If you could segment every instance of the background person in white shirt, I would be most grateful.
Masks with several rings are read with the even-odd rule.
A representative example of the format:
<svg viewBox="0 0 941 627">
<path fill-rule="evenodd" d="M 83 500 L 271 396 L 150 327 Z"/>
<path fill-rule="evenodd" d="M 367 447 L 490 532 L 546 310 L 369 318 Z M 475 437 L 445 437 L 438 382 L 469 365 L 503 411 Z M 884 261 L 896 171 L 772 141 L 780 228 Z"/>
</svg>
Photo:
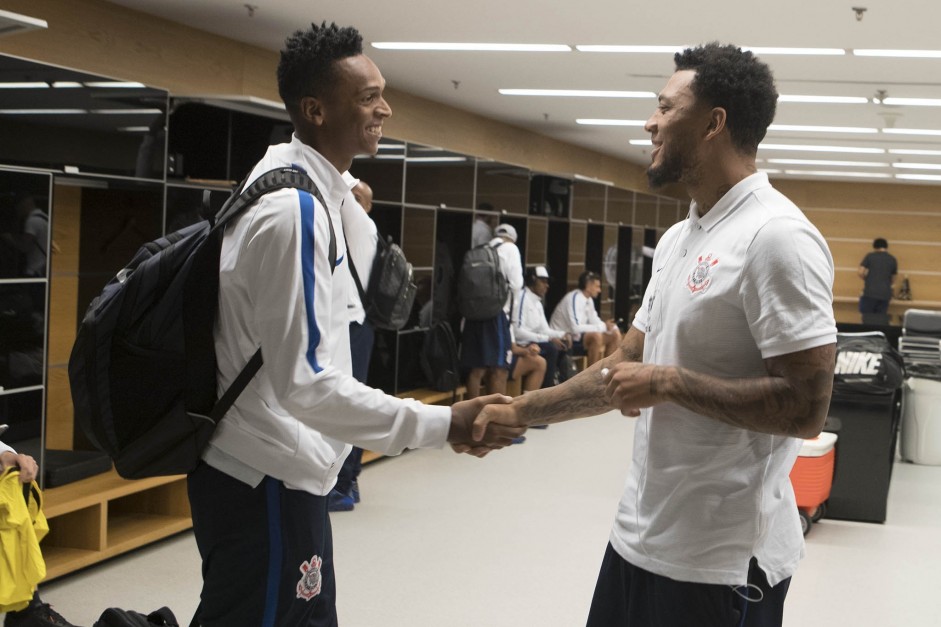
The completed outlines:
<svg viewBox="0 0 941 627">
<path fill-rule="evenodd" d="M 789 474 L 804 439 L 818 435 L 826 419 L 833 381 L 836 333 L 832 305 L 833 261 L 823 237 L 798 208 L 770 185 L 766 174 L 757 172 L 756 151 L 774 117 L 777 95 L 770 69 L 750 52 L 713 43 L 675 54 L 676 70 L 659 95 L 657 108 L 646 124 L 653 146 L 647 175 L 652 188 L 681 182 L 692 199 L 688 218 L 668 229 L 654 252 L 654 272 L 640 308 L 618 351 L 564 384 L 515 398 L 513 404 L 485 409 L 478 415 L 476 427 L 494 421 L 520 425 L 549 423 L 600 414 L 614 408 L 636 418 L 631 466 L 601 567 L 587 623 L 587 627 L 621 627 L 625 625 L 780 627 L 789 583 L 803 552 L 803 539 Z"/>
<path fill-rule="evenodd" d="M 579 276 L 577 289 L 569 292 L 556 305 L 550 320 L 550 326 L 570 334 L 573 339 L 573 354 L 587 354 L 588 365 L 592 365 L 603 357 L 611 355 L 617 348 L 621 340 L 621 333 L 614 319 L 602 321 L 596 310 L 594 300 L 601 292 L 601 278 L 596 272 L 586 271 Z"/>
<path fill-rule="evenodd" d="M 516 341 L 520 346 L 537 345 L 547 364 L 546 371 L 540 388 L 554 385 L 560 357 L 564 356 L 571 344 L 571 338 L 567 332 L 552 328 L 547 321 L 543 299 L 548 290 L 550 279 L 546 266 L 537 266 L 527 270 L 525 277 L 525 285 L 513 304 L 511 323 Z"/>
</svg>

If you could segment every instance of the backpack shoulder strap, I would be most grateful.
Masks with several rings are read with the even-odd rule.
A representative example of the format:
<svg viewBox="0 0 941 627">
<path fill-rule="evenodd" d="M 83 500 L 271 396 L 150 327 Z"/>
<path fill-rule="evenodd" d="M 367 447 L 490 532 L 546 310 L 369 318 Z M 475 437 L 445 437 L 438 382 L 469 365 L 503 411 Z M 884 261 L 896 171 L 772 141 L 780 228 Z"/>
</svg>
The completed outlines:
<svg viewBox="0 0 941 627">
<path fill-rule="evenodd" d="M 309 175 L 299 168 L 295 167 L 283 167 L 270 170 L 259 177 L 250 185 L 246 187 L 247 178 L 239 185 L 217 214 L 213 222 L 213 230 L 220 229 L 267 193 L 285 188 L 296 188 L 309 192 L 319 201 L 327 216 L 330 231 L 329 256 L 331 272 L 335 269 L 337 256 L 337 247 L 334 227 L 328 206 L 320 191 Z"/>
</svg>

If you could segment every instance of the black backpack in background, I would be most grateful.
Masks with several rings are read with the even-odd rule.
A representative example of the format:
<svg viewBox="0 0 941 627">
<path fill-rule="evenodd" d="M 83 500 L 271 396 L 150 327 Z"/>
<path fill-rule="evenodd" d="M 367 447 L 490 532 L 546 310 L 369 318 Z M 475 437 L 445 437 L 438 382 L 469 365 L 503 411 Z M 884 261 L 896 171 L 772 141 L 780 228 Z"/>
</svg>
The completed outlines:
<svg viewBox="0 0 941 627">
<path fill-rule="evenodd" d="M 437 321 L 425 332 L 420 361 L 422 369 L 432 388 L 439 391 L 455 391 L 461 382 L 460 369 L 456 339 L 450 326 L 446 321 Z"/>
<path fill-rule="evenodd" d="M 120 476 L 130 479 L 187 473 L 194 469 L 218 422 L 263 363 L 258 349 L 221 399 L 217 399 L 217 372 L 213 330 L 218 310 L 220 252 L 225 225 L 267 193 L 282 188 L 298 188 L 312 193 L 325 208 L 326 204 L 310 177 L 297 168 L 279 168 L 266 173 L 246 188 L 244 181 L 211 221 L 207 219 L 146 244 L 90 304 L 81 323 L 69 362 L 68 370 L 76 421 L 91 442 L 111 457 Z M 329 252 L 335 267 L 336 243 L 331 220 Z"/>
<path fill-rule="evenodd" d="M 390 240 L 385 240 L 380 236 L 378 240 L 376 253 L 371 271 L 369 285 L 364 289 L 351 256 L 348 256 L 350 269 L 368 320 L 376 328 L 388 330 L 399 330 L 404 326 L 410 317 L 416 293 L 417 287 L 414 281 L 412 265 L 408 262 L 401 248 Z"/>
<path fill-rule="evenodd" d="M 468 320 L 476 321 L 489 320 L 502 311 L 509 294 L 509 285 L 501 268 L 501 263 L 496 247 L 488 243 L 469 249 L 464 257 L 458 278 L 457 299 L 461 315 Z"/>
</svg>

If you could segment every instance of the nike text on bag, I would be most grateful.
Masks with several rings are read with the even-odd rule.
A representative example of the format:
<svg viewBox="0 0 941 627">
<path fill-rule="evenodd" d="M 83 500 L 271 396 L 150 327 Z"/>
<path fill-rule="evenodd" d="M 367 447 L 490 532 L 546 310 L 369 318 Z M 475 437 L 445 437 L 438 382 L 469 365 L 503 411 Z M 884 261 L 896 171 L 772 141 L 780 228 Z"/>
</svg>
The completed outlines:
<svg viewBox="0 0 941 627">
<path fill-rule="evenodd" d="M 439 391 L 454 391 L 459 386 L 461 381 L 459 360 L 456 340 L 449 324 L 444 321 L 437 321 L 425 332 L 420 362 L 422 369 L 432 388 Z"/>
<path fill-rule="evenodd" d="M 837 353 L 833 389 L 834 393 L 879 394 L 892 393 L 903 384 L 905 377 L 905 366 L 901 355 L 888 341 L 882 332 L 865 332 L 863 333 L 837 333 Z"/>
<path fill-rule="evenodd" d="M 509 293 L 509 286 L 501 268 L 499 256 L 495 247 L 485 244 L 468 250 L 464 257 L 458 279 L 458 287 L 457 294 L 460 313 L 464 318 L 475 321 L 491 319 L 503 310 Z"/>
<path fill-rule="evenodd" d="M 414 282 L 412 266 L 406 259 L 400 247 L 391 241 L 379 237 L 368 287 L 364 290 L 351 256 L 350 268 L 368 320 L 374 327 L 389 330 L 399 330 L 405 325 L 410 316 L 417 289 Z"/>
<path fill-rule="evenodd" d="M 218 310 L 219 262 L 224 226 L 265 194 L 281 188 L 299 188 L 312 194 L 327 207 L 311 179 L 297 168 L 281 168 L 267 172 L 246 188 L 244 181 L 215 216 L 144 245 L 88 307 L 72 350 L 68 369 L 76 421 L 90 441 L 113 459 L 118 473 L 128 479 L 187 473 L 195 467 L 216 425 L 263 363 L 260 347 L 218 402 L 213 329 Z M 336 260 L 336 244 L 331 220 L 329 249 L 330 259 Z"/>
</svg>

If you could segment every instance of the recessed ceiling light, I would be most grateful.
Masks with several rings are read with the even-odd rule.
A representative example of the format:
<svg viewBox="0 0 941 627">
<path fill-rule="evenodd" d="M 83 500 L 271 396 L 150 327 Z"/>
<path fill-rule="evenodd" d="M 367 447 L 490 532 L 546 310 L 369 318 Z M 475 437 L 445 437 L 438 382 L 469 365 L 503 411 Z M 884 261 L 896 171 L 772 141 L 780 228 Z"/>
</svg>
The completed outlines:
<svg viewBox="0 0 941 627">
<path fill-rule="evenodd" d="M 801 95 L 779 95 L 778 102 L 799 103 L 832 104 L 865 104 L 869 103 L 869 99 L 865 97 L 837 96 Z"/>
<path fill-rule="evenodd" d="M 842 56 L 846 54 L 846 50 L 841 48 L 808 48 L 786 47 L 760 47 L 742 46 L 742 50 L 750 51 L 756 55 L 798 55 L 821 56 Z"/>
<path fill-rule="evenodd" d="M 690 47 L 689 45 L 576 45 L 575 47 L 578 51 L 587 52 L 631 53 L 668 53 L 672 54 L 683 50 Z"/>
<path fill-rule="evenodd" d="M 125 89 L 144 88 L 147 86 L 139 82 L 119 81 L 93 81 L 93 82 L 84 82 L 85 87 L 100 88 L 120 88 Z"/>
<path fill-rule="evenodd" d="M 48 88 L 49 84 L 45 82 L 37 81 L 31 81 L 27 82 L 0 82 L 0 89 L 35 89 Z"/>
<path fill-rule="evenodd" d="M 895 179 L 908 180 L 937 181 L 941 181 L 941 175 L 925 174 L 896 174 Z"/>
<path fill-rule="evenodd" d="M 803 125 L 793 125 L 773 124 L 768 127 L 768 131 L 801 132 L 820 132 L 841 133 L 874 134 L 879 132 L 877 128 L 854 127 L 821 126 Z"/>
<path fill-rule="evenodd" d="M 768 150 L 800 151 L 817 152 L 830 152 L 847 153 L 870 154 L 883 154 L 887 151 L 881 148 L 851 147 L 820 145 L 769 144 L 761 143 L 758 148 Z"/>
<path fill-rule="evenodd" d="M 646 121 L 642 120 L 610 119 L 576 119 L 577 124 L 587 125 L 618 126 L 643 127 L 646 123 Z"/>
<path fill-rule="evenodd" d="M 931 98 L 914 98 L 892 97 L 887 97 L 882 99 L 882 103 L 888 105 L 921 106 L 941 106 L 941 99 Z"/>
<path fill-rule="evenodd" d="M 498 92 L 503 95 L 522 96 L 574 97 L 619 98 L 656 98 L 656 94 L 652 92 L 642 91 L 587 90 L 553 89 L 499 89 Z"/>
<path fill-rule="evenodd" d="M 425 51 L 492 51 L 515 52 L 571 52 L 571 46 L 560 44 L 531 44 L 509 43 L 489 43 L 425 42 L 372 42 L 372 47 L 379 49 Z"/>
<path fill-rule="evenodd" d="M 941 164 L 917 163 L 895 162 L 897 163 L 892 163 L 892 167 L 906 169 L 920 169 L 937 170 L 941 170 Z"/>
<path fill-rule="evenodd" d="M 885 128 L 881 131 L 886 134 L 920 135 L 931 136 L 941 136 L 941 130 L 937 129 L 919 129 L 897 128 Z"/>
<path fill-rule="evenodd" d="M 765 160 L 769 163 L 792 165 L 808 165 L 838 167 L 889 167 L 888 163 L 877 162 L 857 161 L 822 160 L 800 159 L 776 159 L 773 158 Z"/>
<path fill-rule="evenodd" d="M 826 171 L 804 170 L 785 170 L 785 174 L 794 175 L 804 175 L 830 177 L 843 177 L 866 178 L 892 178 L 892 174 L 882 173 L 863 172 L 841 171 Z"/>
<path fill-rule="evenodd" d="M 889 49 L 854 49 L 852 53 L 856 56 L 879 57 L 919 58 L 941 58 L 941 50 L 911 50 Z"/>
<path fill-rule="evenodd" d="M 915 149 L 890 149 L 887 151 L 891 154 L 909 155 L 930 156 L 941 156 L 941 150 Z"/>
</svg>

